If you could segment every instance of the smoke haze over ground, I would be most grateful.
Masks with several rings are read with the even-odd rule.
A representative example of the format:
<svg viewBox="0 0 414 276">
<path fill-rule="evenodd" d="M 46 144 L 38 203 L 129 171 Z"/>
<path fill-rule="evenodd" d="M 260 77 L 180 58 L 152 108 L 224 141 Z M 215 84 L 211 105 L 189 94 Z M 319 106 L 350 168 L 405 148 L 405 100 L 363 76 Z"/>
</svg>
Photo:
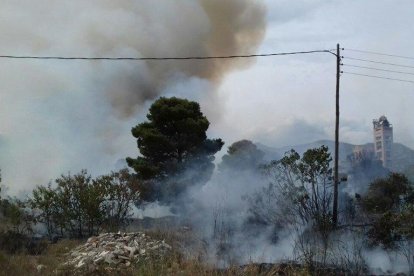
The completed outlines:
<svg viewBox="0 0 414 276">
<path fill-rule="evenodd" d="M 209 262 L 219 266 L 227 266 L 231 264 L 244 264 L 253 262 L 266 263 L 276 263 L 302 260 L 301 256 L 300 239 L 316 239 L 316 243 L 308 242 L 315 249 L 313 259 L 322 251 L 321 242 L 315 233 L 306 236 L 306 231 L 312 226 L 305 224 L 299 227 L 295 226 L 295 222 L 284 219 L 286 190 L 282 196 L 282 191 L 275 188 L 268 188 L 269 182 L 273 180 L 258 170 L 239 169 L 243 167 L 248 168 L 252 165 L 247 159 L 238 159 L 239 167 L 220 170 L 205 186 L 192 188 L 181 201 L 188 203 L 183 213 L 179 214 L 185 223 L 189 224 L 197 237 L 203 241 Z M 341 182 L 339 194 L 339 202 L 341 227 L 329 234 L 328 262 L 327 267 L 339 267 L 350 269 L 352 275 L 358 275 L 363 271 L 378 275 L 398 273 L 402 272 L 409 273 L 409 267 L 400 247 L 383 249 L 380 244 L 373 246 L 369 244 L 368 239 L 367 228 L 348 227 L 353 224 L 358 225 L 357 221 L 347 221 L 347 210 L 349 202 L 360 212 L 362 207 L 355 202 L 355 191 L 365 197 L 369 183 L 378 177 L 387 177 L 386 173 L 373 167 L 365 169 L 364 174 L 371 174 L 370 178 L 353 173 L 348 182 Z M 258 199 L 262 200 L 263 204 L 256 204 Z M 361 190 L 354 191 L 355 185 Z M 269 162 L 261 159 L 262 164 Z"/>
<path fill-rule="evenodd" d="M 307 143 L 333 137 L 334 117 L 335 64 L 331 55 L 314 55 L 262 59 L 148 62 L 122 61 L 84 61 L 0 60 L 0 166 L 3 182 L 13 195 L 24 189 L 29 191 L 36 185 L 42 185 L 68 171 L 77 172 L 85 167 L 95 175 L 108 173 L 120 159 L 137 154 L 136 144 L 130 132 L 131 127 L 144 120 L 149 106 L 158 96 L 176 96 L 198 101 L 211 124 L 208 137 L 222 137 L 227 146 L 239 139 L 251 139 L 275 147 Z M 338 41 L 343 47 L 404 55 L 410 55 L 413 47 L 412 1 L 347 1 L 342 3 L 338 1 L 210 0 L 153 0 L 131 1 L 124 0 L 60 1 L 0 0 L 0 55 L 48 55 L 103 57 L 155 57 L 212 56 L 327 49 L 333 49 Z M 292 255 L 292 235 L 279 231 L 279 242 L 269 243 L 273 229 L 268 229 L 245 243 L 250 234 L 243 231 L 247 205 L 241 196 L 252 193 L 268 183 L 256 175 L 225 176 L 217 174 L 200 190 L 192 190 L 188 196 L 195 202 L 193 219 L 205 236 L 211 237 L 214 217 L 226 227 L 231 223 L 235 234 L 231 239 L 238 246 L 241 260 L 271 261 Z M 394 126 L 395 140 L 414 148 L 411 118 L 414 117 L 412 85 L 343 75 L 341 85 L 341 119 L 340 140 L 355 144 L 372 142 L 371 120 L 385 114 Z M 378 248 L 365 252 L 370 267 L 399 272 L 400 260 Z M 410 61 L 361 55 L 345 51 L 343 55 L 411 65 Z M 152 212 L 157 215 L 157 206 Z"/>
</svg>

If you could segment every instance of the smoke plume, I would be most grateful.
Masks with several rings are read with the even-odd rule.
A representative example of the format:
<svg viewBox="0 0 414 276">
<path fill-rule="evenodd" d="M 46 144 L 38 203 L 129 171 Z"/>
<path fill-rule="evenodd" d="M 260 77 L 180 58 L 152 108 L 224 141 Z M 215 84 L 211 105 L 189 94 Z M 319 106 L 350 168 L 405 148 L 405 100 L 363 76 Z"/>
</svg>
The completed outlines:
<svg viewBox="0 0 414 276">
<path fill-rule="evenodd" d="M 214 0 L 184 1 L 144 1 L 134 2 L 121 0 L 115 1 L 99 1 L 99 6 L 89 7 L 97 11 L 91 14 L 81 14 L 81 18 L 85 21 L 83 26 L 78 26 L 79 49 L 90 49 L 89 54 L 96 56 L 172 57 L 203 56 L 221 56 L 251 53 L 255 51 L 264 35 L 265 25 L 265 10 L 261 2 L 254 2 L 246 0 L 230 0 L 224 1 Z M 137 107 L 147 100 L 151 100 L 161 95 L 164 89 L 181 78 L 189 78 L 194 77 L 204 79 L 212 82 L 213 86 L 218 85 L 227 72 L 248 65 L 250 61 L 237 59 L 233 60 L 174 61 L 153 61 L 138 63 L 133 65 L 123 63 L 117 72 L 107 80 L 105 95 L 109 97 L 113 107 L 123 116 L 128 116 L 134 113 Z"/>
<path fill-rule="evenodd" d="M 1 144 L 0 168 L 3 174 L 3 183 L 10 186 L 12 191 L 31 188 L 36 185 L 43 184 L 69 170 L 74 172 L 87 167 L 94 175 L 109 171 L 117 160 L 136 153 L 136 145 L 130 133 L 131 127 L 143 120 L 149 106 L 153 100 L 162 95 L 185 97 L 202 102 L 203 110 L 211 121 L 219 116 L 216 90 L 227 73 L 248 66 L 253 60 L 240 59 L 222 60 L 151 61 L 86 61 L 4 60 L 0 63 L 0 115 L 2 122 L 0 126 Z M 0 12 L 0 53 L 14 55 L 112 57 L 171 57 L 232 55 L 254 53 L 265 33 L 265 7 L 263 1 L 235 0 L 173 0 L 169 1 L 151 0 L 136 1 L 118 0 L 103 0 L 58 2 L 49 0 L 32 1 L 26 0 L 4 0 Z"/>
</svg>

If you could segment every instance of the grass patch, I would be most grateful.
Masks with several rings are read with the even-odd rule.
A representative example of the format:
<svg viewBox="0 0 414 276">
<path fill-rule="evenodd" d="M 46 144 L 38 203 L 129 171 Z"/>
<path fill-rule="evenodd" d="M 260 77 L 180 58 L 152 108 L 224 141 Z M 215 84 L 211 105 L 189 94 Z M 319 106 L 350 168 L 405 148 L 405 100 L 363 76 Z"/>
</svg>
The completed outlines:
<svg viewBox="0 0 414 276">
<path fill-rule="evenodd" d="M 71 240 L 63 240 L 55 244 L 49 244 L 46 250 L 43 254 L 36 256 L 22 253 L 18 254 L 9 254 L 5 252 L 0 252 L 0 276 L 19 275 L 73 275 L 72 271 L 65 271 L 60 269 L 60 265 L 65 259 L 65 254 L 78 245 L 82 243 L 81 241 Z"/>
<path fill-rule="evenodd" d="M 89 275 L 96 276 L 117 275 L 126 276 L 132 275 L 147 276 L 170 275 L 191 276 L 195 275 L 206 276 L 232 276 L 241 275 L 245 276 L 268 275 L 311 275 L 308 270 L 302 266 L 288 263 L 284 264 L 252 264 L 221 269 L 207 264 L 199 257 L 202 253 L 190 255 L 183 253 L 175 247 L 170 254 L 164 257 L 154 257 L 134 263 L 133 261 L 129 267 L 120 267 L 107 265 L 103 265 L 96 267 L 87 267 L 81 271 L 76 270 L 72 267 L 63 267 L 62 264 L 69 259 L 67 254 L 76 247 L 84 243 L 84 241 L 74 240 L 62 240 L 55 244 L 49 244 L 47 249 L 40 255 L 36 256 L 22 253 L 18 254 L 12 254 L 0 251 L 0 276 L 7 275 L 35 275 L 43 276 L 54 275 Z M 163 240 L 172 245 L 182 242 L 190 242 L 194 238 L 188 233 L 152 231 L 146 233 L 154 239 Z M 319 274 L 317 273 L 313 275 L 336 275 L 331 273 L 327 274 Z"/>
</svg>

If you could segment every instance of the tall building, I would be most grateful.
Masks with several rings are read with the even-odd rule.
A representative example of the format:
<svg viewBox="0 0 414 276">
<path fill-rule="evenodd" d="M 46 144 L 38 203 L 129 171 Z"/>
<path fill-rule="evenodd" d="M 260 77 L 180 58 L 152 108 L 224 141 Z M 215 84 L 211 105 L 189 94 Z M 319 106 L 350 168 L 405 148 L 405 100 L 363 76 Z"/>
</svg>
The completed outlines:
<svg viewBox="0 0 414 276">
<path fill-rule="evenodd" d="M 374 149 L 376 158 L 382 161 L 382 165 L 386 168 L 390 168 L 392 163 L 392 159 L 391 157 L 392 153 L 393 135 L 393 128 L 385 116 L 381 116 L 377 121 L 377 119 L 373 120 L 374 140 Z"/>
</svg>

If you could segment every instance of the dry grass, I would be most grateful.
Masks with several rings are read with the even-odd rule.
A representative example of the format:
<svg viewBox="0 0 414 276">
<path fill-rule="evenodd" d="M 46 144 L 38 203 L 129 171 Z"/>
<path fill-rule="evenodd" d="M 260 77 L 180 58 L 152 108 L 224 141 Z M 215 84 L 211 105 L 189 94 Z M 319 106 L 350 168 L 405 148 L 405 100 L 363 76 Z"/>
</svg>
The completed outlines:
<svg viewBox="0 0 414 276">
<path fill-rule="evenodd" d="M 166 257 L 161 259 L 152 259 L 148 261 L 136 263 L 127 268 L 123 268 L 106 266 L 101 266 L 97 268 L 90 268 L 83 271 L 76 270 L 72 267 L 62 267 L 62 263 L 67 259 L 66 255 L 70 250 L 83 243 L 82 241 L 70 240 L 62 240 L 55 244 L 51 244 L 43 254 L 38 256 L 23 254 L 12 255 L 0 252 L 0 276 L 5 275 L 43 275 L 100 275 L 138 275 L 147 276 L 170 275 L 191 276 L 195 275 L 206 276 L 232 276 L 241 275 L 245 276 L 266 275 L 310 275 L 304 269 L 294 265 L 284 264 L 277 265 L 261 264 L 252 264 L 240 267 L 233 267 L 225 269 L 221 269 L 205 264 L 202 257 L 205 252 L 194 253 L 193 255 L 185 254 L 179 250 L 174 251 Z M 153 231 L 146 233 L 154 238 L 165 241 L 173 245 L 177 245 L 182 242 L 187 243 L 192 243 L 195 239 L 190 232 L 170 231 Z M 40 264 L 42 268 L 38 270 Z"/>
<path fill-rule="evenodd" d="M 63 267 L 62 264 L 67 258 L 66 254 L 70 252 L 70 250 L 83 243 L 83 241 L 71 240 L 62 240 L 55 244 L 50 244 L 45 252 L 37 256 L 29 255 L 24 253 L 16 254 L 9 254 L 0 251 L 0 276 L 5 275 L 43 275 L 117 275 L 180 275 L 221 275 L 223 274 L 211 273 L 212 269 L 202 264 L 198 261 L 193 261 L 185 260 L 182 254 L 176 251 L 167 257 L 162 259 L 152 259 L 151 261 L 138 263 L 126 268 L 121 268 L 106 266 L 102 266 L 97 269 L 93 269 L 82 271 L 75 271 L 73 267 Z M 168 243 L 172 244 L 176 243 L 178 238 L 182 238 L 172 232 L 153 231 L 147 233 L 154 238 L 164 240 Z"/>
<path fill-rule="evenodd" d="M 0 252 L 0 275 L 38 275 L 55 275 L 59 274 L 64 275 L 72 275 L 68 272 L 58 270 L 60 263 L 62 263 L 65 258 L 64 254 L 81 243 L 81 241 L 67 240 L 63 240 L 57 243 L 49 245 L 47 249 L 43 254 L 36 256 L 25 254 L 17 254 L 13 255 Z M 44 266 L 38 270 L 39 265 Z"/>
<path fill-rule="evenodd" d="M 72 268 L 62 269 L 61 264 L 64 260 L 64 253 L 69 246 L 63 245 L 57 246 L 51 246 L 51 252 L 56 252 L 56 255 L 49 253 L 40 256 L 18 255 L 12 256 L 0 255 L 0 266 L 1 268 L 0 275 L 83 275 L 94 275 L 98 276 L 115 275 L 127 276 L 128 275 L 147 276 L 170 275 L 191 276 L 195 275 L 206 276 L 232 276 L 241 275 L 245 276 L 268 275 L 311 275 L 304 270 L 293 267 L 282 267 L 278 265 L 264 270 L 260 265 L 253 264 L 242 267 L 233 267 L 226 269 L 217 269 L 202 263 L 196 260 L 184 260 L 180 254 L 176 255 L 174 254 L 164 259 L 153 260 L 143 263 L 138 263 L 128 268 L 121 268 L 106 266 L 102 266 L 97 269 L 80 271 L 77 271 Z M 45 266 L 39 272 L 37 268 L 40 264 Z"/>
</svg>

